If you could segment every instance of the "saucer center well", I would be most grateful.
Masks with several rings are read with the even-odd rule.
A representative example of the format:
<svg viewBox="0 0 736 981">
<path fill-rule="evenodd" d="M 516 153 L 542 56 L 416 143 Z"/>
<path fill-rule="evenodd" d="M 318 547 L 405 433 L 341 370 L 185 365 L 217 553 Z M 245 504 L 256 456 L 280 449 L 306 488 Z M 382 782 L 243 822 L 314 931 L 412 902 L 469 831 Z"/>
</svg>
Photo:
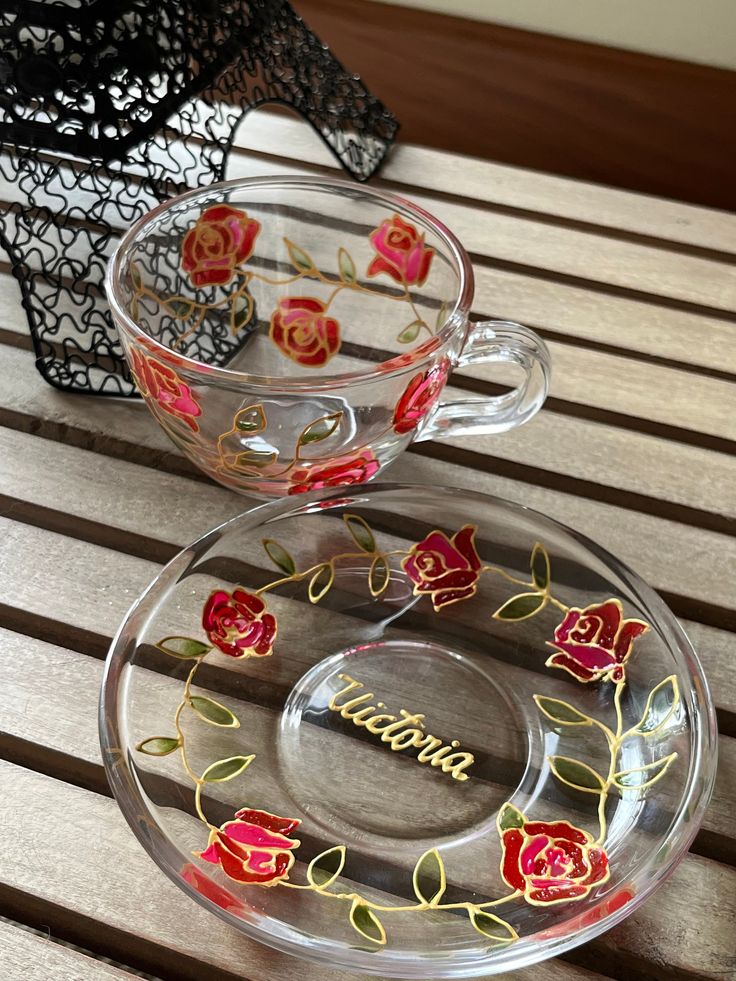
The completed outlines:
<svg viewBox="0 0 736 981">
<path fill-rule="evenodd" d="M 434 642 L 391 639 L 362 644 L 324 659 L 298 681 L 286 702 L 280 723 L 278 753 L 284 784 L 303 813 L 345 844 L 401 847 L 411 843 L 448 844 L 487 833 L 501 805 L 514 793 L 526 768 L 529 750 L 526 720 L 489 666 L 499 663 L 471 654 L 458 652 Z"/>
</svg>

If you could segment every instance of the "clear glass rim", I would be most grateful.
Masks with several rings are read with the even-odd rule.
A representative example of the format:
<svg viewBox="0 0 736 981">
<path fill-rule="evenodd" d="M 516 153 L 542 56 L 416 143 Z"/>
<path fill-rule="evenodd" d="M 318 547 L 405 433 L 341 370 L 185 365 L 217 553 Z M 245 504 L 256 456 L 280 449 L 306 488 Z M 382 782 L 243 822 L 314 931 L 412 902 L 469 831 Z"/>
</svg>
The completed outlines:
<svg viewBox="0 0 736 981">
<path fill-rule="evenodd" d="M 379 375 L 383 377 L 403 372 L 442 348 L 454 333 L 466 325 L 474 290 L 474 276 L 469 256 L 456 236 L 440 221 L 420 206 L 398 195 L 365 187 L 339 178 L 313 176 L 240 178 L 221 182 L 188 191 L 162 202 L 135 222 L 122 238 L 107 265 L 105 287 L 110 308 L 119 330 L 121 324 L 128 333 L 144 341 L 147 348 L 160 353 L 164 358 L 176 354 L 177 363 L 196 371 L 206 368 L 208 379 L 247 385 L 251 387 L 284 390 L 320 390 L 368 381 Z M 203 363 L 175 352 L 142 330 L 127 312 L 122 291 L 121 273 L 129 250 L 148 225 L 172 208 L 219 191 L 224 192 L 242 188 L 279 188 L 334 191 L 349 191 L 352 196 L 365 198 L 376 204 L 383 203 L 389 208 L 404 210 L 432 230 L 445 245 L 458 279 L 456 295 L 442 326 L 435 335 L 411 351 L 359 371 L 328 375 L 311 375 L 299 377 L 257 375 Z"/>
<path fill-rule="evenodd" d="M 631 915 L 670 877 L 686 854 L 701 824 L 712 793 L 716 775 L 718 732 L 714 705 L 700 660 L 676 617 L 655 591 L 640 576 L 605 549 L 572 528 L 539 511 L 499 497 L 457 487 L 381 482 L 351 489 L 353 500 L 361 495 L 409 489 L 450 499 L 459 497 L 537 516 L 581 544 L 635 589 L 648 610 L 652 610 L 673 629 L 681 658 L 694 682 L 691 693 L 700 706 L 692 729 L 690 765 L 679 808 L 659 849 L 672 845 L 666 859 L 630 902 L 571 934 L 527 944 L 522 950 L 515 943 L 492 954 L 472 952 L 457 955 L 451 962 L 390 950 L 381 950 L 381 963 L 377 966 L 374 953 L 344 947 L 330 940 L 312 938 L 307 942 L 288 925 L 270 920 L 264 925 L 246 921 L 208 899 L 180 875 L 182 853 L 161 831 L 138 787 L 127 758 L 122 754 L 118 714 L 121 669 L 125 666 L 120 640 L 128 620 L 173 566 L 220 537 L 229 526 L 244 522 L 250 529 L 282 514 L 345 495 L 346 487 L 316 491 L 259 505 L 221 523 L 180 552 L 164 566 L 129 609 L 115 635 L 105 662 L 100 696 L 98 722 L 103 761 L 109 785 L 125 819 L 153 862 L 179 887 L 201 905 L 242 932 L 269 947 L 311 962 L 371 975 L 408 979 L 446 979 L 494 975 L 527 967 L 576 948 L 613 928 Z M 155 829 L 162 845 L 155 856 L 151 846 L 151 831 L 141 819 L 143 811 Z"/>
</svg>

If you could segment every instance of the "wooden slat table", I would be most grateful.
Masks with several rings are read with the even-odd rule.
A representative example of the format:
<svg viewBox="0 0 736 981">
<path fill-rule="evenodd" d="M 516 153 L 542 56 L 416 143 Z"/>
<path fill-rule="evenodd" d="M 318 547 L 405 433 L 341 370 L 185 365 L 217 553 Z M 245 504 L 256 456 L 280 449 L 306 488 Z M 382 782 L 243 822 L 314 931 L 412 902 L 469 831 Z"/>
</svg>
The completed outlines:
<svg viewBox="0 0 736 981">
<path fill-rule="evenodd" d="M 559 960 L 505 976 L 518 981 L 566 981 L 736 978 L 736 674 L 734 670 L 736 611 L 736 217 L 410 146 L 398 146 L 377 182 L 419 201 L 456 231 L 472 254 L 478 275 L 474 313 L 523 320 L 547 338 L 554 360 L 554 380 L 548 405 L 530 425 L 504 436 L 415 446 L 392 468 L 391 478 L 470 487 L 529 504 L 586 533 L 620 556 L 658 589 L 681 619 L 699 651 L 712 685 L 720 726 L 720 761 L 715 797 L 690 853 L 657 895 L 618 928 Z M 200 477 L 174 449 L 142 405 L 65 395 L 47 386 L 36 373 L 14 282 L 0 266 L 0 811 L 0 962 L 3 981 L 123 980 L 143 972 L 162 979 L 337 981 L 353 976 L 318 968 L 247 941 L 191 902 L 160 873 L 134 840 L 107 789 L 96 737 L 96 705 L 103 659 L 115 628 L 132 601 L 176 550 L 249 503 Z M 334 172 L 334 162 L 308 127 L 279 115 L 258 113 L 244 121 L 229 176 Z M 481 369 L 454 375 L 453 387 L 480 392 L 488 383 Z"/>
</svg>

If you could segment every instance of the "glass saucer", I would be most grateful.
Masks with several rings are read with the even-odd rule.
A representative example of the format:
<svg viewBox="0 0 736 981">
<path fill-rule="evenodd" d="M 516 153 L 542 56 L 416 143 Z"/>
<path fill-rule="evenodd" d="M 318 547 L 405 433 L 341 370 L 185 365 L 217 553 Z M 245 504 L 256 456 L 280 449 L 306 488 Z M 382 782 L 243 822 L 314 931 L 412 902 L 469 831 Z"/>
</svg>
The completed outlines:
<svg viewBox="0 0 736 981">
<path fill-rule="evenodd" d="M 133 607 L 113 642 L 101 694 L 101 737 L 108 778 L 124 815 L 155 862 L 196 901 L 251 937 L 287 952 L 330 965 L 388 976 L 425 979 L 499 973 L 554 956 L 607 930 L 637 908 L 676 866 L 700 825 L 717 766 L 714 711 L 699 661 L 673 615 L 651 589 L 613 557 L 572 530 L 518 505 L 461 490 L 385 484 L 304 495 L 254 509 L 217 528 L 174 558 Z"/>
</svg>

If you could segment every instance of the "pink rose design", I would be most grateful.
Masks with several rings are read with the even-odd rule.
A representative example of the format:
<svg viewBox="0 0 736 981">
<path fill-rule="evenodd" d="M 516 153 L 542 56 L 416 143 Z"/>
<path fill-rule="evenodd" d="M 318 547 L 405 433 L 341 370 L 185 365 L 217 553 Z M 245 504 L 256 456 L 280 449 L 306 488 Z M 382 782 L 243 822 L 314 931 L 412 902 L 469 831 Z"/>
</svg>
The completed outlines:
<svg viewBox="0 0 736 981">
<path fill-rule="evenodd" d="M 266 605 L 260 598 L 238 587 L 230 594 L 222 590 L 216 590 L 210 595 L 203 610 L 202 623 L 210 641 L 224 653 L 235 658 L 255 656 L 261 657 L 272 654 L 272 646 L 277 633 L 277 624 L 274 616 L 266 612 Z"/>
<path fill-rule="evenodd" d="M 474 545 L 475 528 L 469 525 L 464 527 L 450 539 L 441 531 L 434 530 L 421 542 L 413 547 L 401 564 L 413 583 L 415 595 L 429 594 L 435 611 L 439 611 L 442 607 L 470 597 L 475 593 L 480 573 L 481 563 Z"/>
<path fill-rule="evenodd" d="M 192 431 L 197 432 L 199 428 L 196 418 L 201 414 L 201 409 L 190 389 L 171 367 L 147 355 L 134 346 L 130 350 L 130 367 L 133 378 L 142 396 L 154 402 L 166 413 L 186 423 Z"/>
<path fill-rule="evenodd" d="M 375 276 L 384 272 L 403 285 L 422 285 L 426 280 L 435 250 L 426 246 L 424 236 L 418 232 L 415 226 L 403 220 L 397 213 L 385 220 L 369 235 L 370 241 L 377 254 L 368 267 L 367 276 Z"/>
<path fill-rule="evenodd" d="M 648 624 L 638 619 L 624 619 L 621 603 L 616 599 L 610 599 L 601 604 L 595 604 L 582 609 L 573 607 L 568 610 L 563 621 L 554 631 L 554 642 L 547 642 L 549 646 L 556 648 L 559 652 L 550 656 L 546 662 L 547 666 L 560 668 L 569 672 L 579 680 L 585 683 L 603 678 L 617 683 L 623 681 L 625 672 L 624 665 L 630 655 L 634 639 L 648 629 Z"/>
<path fill-rule="evenodd" d="M 378 461 L 370 450 L 366 450 L 358 456 L 338 459 L 326 466 L 295 470 L 291 475 L 291 485 L 288 492 L 291 495 L 329 487 L 362 483 L 371 479 L 381 469 Z"/>
<path fill-rule="evenodd" d="M 294 862 L 293 850 L 300 845 L 300 841 L 286 836 L 301 823 L 298 819 L 283 818 L 264 811 L 252 809 L 242 809 L 236 813 L 235 820 L 227 822 L 211 833 L 208 848 L 199 855 L 204 861 L 220 865 L 227 876 L 242 883 L 271 886 L 288 878 L 288 873 Z"/>
</svg>

